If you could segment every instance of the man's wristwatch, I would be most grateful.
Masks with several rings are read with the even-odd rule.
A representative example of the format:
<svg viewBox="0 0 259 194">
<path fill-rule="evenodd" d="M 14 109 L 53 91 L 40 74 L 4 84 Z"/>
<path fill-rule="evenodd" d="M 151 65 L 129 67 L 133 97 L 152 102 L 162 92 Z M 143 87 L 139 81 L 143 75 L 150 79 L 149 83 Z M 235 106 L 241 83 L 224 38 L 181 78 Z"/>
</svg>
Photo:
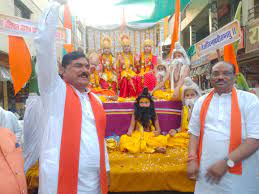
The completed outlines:
<svg viewBox="0 0 259 194">
<path fill-rule="evenodd" d="M 233 160 L 232 161 L 229 157 L 225 157 L 224 160 L 227 162 L 227 166 L 230 168 L 234 167 L 235 164 Z"/>
</svg>

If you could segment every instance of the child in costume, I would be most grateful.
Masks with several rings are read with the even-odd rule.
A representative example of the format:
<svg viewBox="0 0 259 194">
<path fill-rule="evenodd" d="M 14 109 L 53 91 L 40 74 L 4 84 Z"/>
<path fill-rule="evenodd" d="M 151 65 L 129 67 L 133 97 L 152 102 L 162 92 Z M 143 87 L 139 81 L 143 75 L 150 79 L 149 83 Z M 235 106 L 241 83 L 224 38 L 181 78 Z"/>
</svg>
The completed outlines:
<svg viewBox="0 0 259 194">
<path fill-rule="evenodd" d="M 155 88 L 153 89 L 152 93 L 164 86 L 165 82 L 170 79 L 171 90 L 173 93 L 172 98 L 175 100 L 179 100 L 181 99 L 182 87 L 184 82 L 184 78 L 188 77 L 190 74 L 190 60 L 186 52 L 179 42 L 175 42 L 175 47 L 172 53 L 172 56 L 171 63 L 169 66 L 169 70 L 166 75 L 164 81 L 157 84 Z"/>
<path fill-rule="evenodd" d="M 130 48 L 130 38 L 128 35 L 124 34 L 120 37 L 120 42 L 123 50 L 124 51 L 120 53 L 117 58 L 117 68 L 119 87 L 120 89 L 119 96 L 123 98 L 134 97 L 138 96 L 137 92 L 136 67 L 136 61 L 134 56 Z"/>
<path fill-rule="evenodd" d="M 154 71 L 156 66 L 157 66 L 157 58 L 156 56 L 152 54 L 152 51 L 153 41 L 149 39 L 146 39 L 144 42 L 144 52 L 141 53 L 140 58 L 141 59 L 137 60 L 137 84 L 137 94 L 139 95 L 142 91 L 144 87 L 147 87 L 149 91 L 152 91 L 156 85 L 156 79 Z"/>
<path fill-rule="evenodd" d="M 168 62 L 159 58 L 158 61 L 157 65 L 155 69 L 157 84 L 158 86 L 160 83 L 164 83 L 164 85 L 158 90 L 154 91 L 153 94 L 154 98 L 159 99 L 168 100 L 172 100 L 173 92 L 170 87 L 170 80 L 166 80 L 165 83 L 164 80 L 166 77 L 167 72 L 169 71 Z"/>
<path fill-rule="evenodd" d="M 132 116 L 131 123 L 129 128 L 127 134 L 121 136 L 120 143 L 120 151 L 126 151 L 132 153 L 151 153 L 158 152 L 162 153 L 166 152 L 166 148 L 167 140 L 166 136 L 160 135 L 160 128 L 157 115 L 156 114 L 154 106 L 154 102 L 151 96 L 148 91 L 148 88 L 144 88 L 142 93 L 138 97 L 134 105 L 134 112 Z"/>
<path fill-rule="evenodd" d="M 178 146 L 183 146 L 183 145 L 187 148 L 189 143 L 188 124 L 191 117 L 192 112 L 195 101 L 201 96 L 200 90 L 197 84 L 193 82 L 191 78 L 187 76 L 184 80 L 183 90 L 182 94 L 182 98 L 183 106 L 181 118 L 181 127 L 177 129 L 172 129 L 170 130 L 168 136 L 167 134 L 168 140 L 167 146 L 171 147 Z"/>
</svg>

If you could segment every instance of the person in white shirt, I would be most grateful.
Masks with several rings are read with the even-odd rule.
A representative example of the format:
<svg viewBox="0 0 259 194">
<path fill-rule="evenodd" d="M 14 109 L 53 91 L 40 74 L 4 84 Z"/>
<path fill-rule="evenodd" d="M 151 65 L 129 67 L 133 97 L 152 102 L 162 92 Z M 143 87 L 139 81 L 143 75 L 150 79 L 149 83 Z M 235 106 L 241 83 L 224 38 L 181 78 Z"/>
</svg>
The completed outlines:
<svg viewBox="0 0 259 194">
<path fill-rule="evenodd" d="M 23 153 L 25 161 L 24 166 L 25 173 L 26 172 L 36 163 L 39 158 L 41 142 L 40 139 L 42 138 L 43 134 L 44 119 L 46 119 L 43 112 L 44 108 L 42 102 L 41 97 L 39 96 L 35 93 L 31 93 L 26 101 L 26 107 L 24 117 L 24 148 Z"/>
<path fill-rule="evenodd" d="M 190 179 L 196 179 L 195 194 L 252 194 L 259 193 L 258 188 L 256 188 L 256 167 L 258 164 L 255 153 L 259 146 L 259 105 L 258 98 L 253 94 L 236 89 L 233 87 L 235 80 L 235 70 L 233 65 L 225 62 L 219 62 L 212 67 L 211 79 L 211 83 L 214 88 L 212 92 L 199 98 L 194 107 L 189 125 L 190 141 L 189 147 L 188 166 L 187 171 Z"/>
<path fill-rule="evenodd" d="M 23 131 L 20 125 L 19 124 L 18 120 L 14 113 L 10 112 L 12 111 L 7 111 L 0 107 L 0 127 L 5 128 L 7 128 L 13 132 L 16 136 L 17 141 L 20 145 L 22 142 L 22 135 Z"/>
<path fill-rule="evenodd" d="M 45 10 L 39 23 L 38 30 L 35 40 L 37 62 L 36 67 L 41 101 L 44 110 L 40 113 L 43 121 L 42 126 L 43 134 L 40 140 L 39 167 L 39 193 L 48 194 L 62 194 L 66 193 L 73 194 L 97 194 L 99 193 L 106 194 L 108 190 L 109 163 L 108 158 L 107 151 L 104 140 L 105 133 L 106 119 L 100 100 L 87 89 L 89 82 L 89 73 L 90 67 L 87 59 L 83 53 L 77 52 L 67 53 L 62 60 L 62 70 L 61 72 L 63 79 L 59 76 L 57 66 L 55 37 L 57 31 L 59 8 L 65 1 L 60 0 L 58 1 L 51 1 Z"/>
</svg>

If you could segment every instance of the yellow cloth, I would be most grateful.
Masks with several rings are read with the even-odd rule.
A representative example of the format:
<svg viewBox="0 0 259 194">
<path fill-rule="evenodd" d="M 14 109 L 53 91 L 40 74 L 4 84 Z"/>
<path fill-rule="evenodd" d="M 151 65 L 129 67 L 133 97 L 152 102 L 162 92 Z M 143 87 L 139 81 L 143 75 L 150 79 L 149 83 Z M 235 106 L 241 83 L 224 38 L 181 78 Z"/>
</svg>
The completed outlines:
<svg viewBox="0 0 259 194">
<path fill-rule="evenodd" d="M 139 130 L 134 130 L 131 136 L 126 135 L 126 134 L 121 136 L 120 141 L 120 151 L 127 151 L 131 153 L 154 153 L 156 148 L 162 147 L 166 147 L 167 143 L 167 139 L 166 136 L 161 135 L 155 136 L 153 132 L 153 130 L 150 132 L 146 132 L 141 129 Z"/>
<path fill-rule="evenodd" d="M 180 147 L 174 148 L 168 148 L 165 154 L 158 153 L 148 154 L 139 153 L 134 155 L 117 151 L 109 153 L 110 171 L 110 176 L 111 180 L 110 191 L 113 192 L 132 192 L 159 191 L 173 190 L 183 192 L 193 192 L 194 190 L 195 181 L 189 180 L 187 176 L 187 162 L 188 152 L 186 148 Z"/>
<path fill-rule="evenodd" d="M 172 137 L 168 134 L 167 137 L 167 146 L 170 147 L 182 147 L 188 149 L 189 141 L 189 135 L 187 131 L 188 131 L 188 123 L 189 125 L 188 116 L 189 112 L 187 106 L 183 106 L 182 113 L 181 128 L 181 132 L 177 133 Z"/>
<path fill-rule="evenodd" d="M 174 91 L 173 90 L 167 91 L 158 90 L 154 92 L 153 95 L 153 96 L 158 99 L 169 100 L 167 101 L 172 100 L 172 98 Z"/>
<path fill-rule="evenodd" d="M 188 131 L 188 125 L 189 123 L 188 118 L 189 114 L 188 116 L 189 112 L 188 107 L 184 105 L 182 111 L 181 127 L 181 131 L 184 132 Z"/>
<path fill-rule="evenodd" d="M 154 97 L 158 99 L 167 100 L 169 101 L 170 99 L 171 101 L 174 93 L 174 90 L 166 89 L 166 91 L 158 90 L 156 90 L 153 94 Z M 181 100 L 182 92 L 182 88 L 181 86 L 178 98 L 175 100 L 179 101 Z"/>
<path fill-rule="evenodd" d="M 38 162 L 30 168 L 26 174 L 27 186 L 28 190 L 33 190 L 38 188 L 39 182 L 39 164 Z"/>
<path fill-rule="evenodd" d="M 121 73 L 121 76 L 122 78 L 125 77 L 128 79 L 132 78 L 132 77 L 136 76 L 136 74 L 133 70 L 129 69 L 125 69 L 127 70 L 123 70 Z"/>
<path fill-rule="evenodd" d="M 187 149 L 188 151 L 189 139 L 189 133 L 187 132 L 181 132 L 176 134 L 172 137 L 168 134 L 167 137 L 167 146 L 170 147 L 180 147 L 184 149 Z"/>
<path fill-rule="evenodd" d="M 173 190 L 183 192 L 194 192 L 195 181 L 192 181 L 187 178 L 187 161 L 188 153 L 187 148 L 183 146 L 178 146 L 180 147 L 168 148 L 165 154 L 156 153 L 150 154 L 146 154 L 140 153 L 132 155 L 132 154 L 115 151 L 109 153 L 110 173 L 110 177 L 111 183 L 110 188 L 110 192 L 135 192 L 156 191 L 160 191 Z M 28 187 L 29 190 L 37 188 L 39 183 L 38 180 L 38 163 L 28 171 L 26 175 Z"/>
</svg>

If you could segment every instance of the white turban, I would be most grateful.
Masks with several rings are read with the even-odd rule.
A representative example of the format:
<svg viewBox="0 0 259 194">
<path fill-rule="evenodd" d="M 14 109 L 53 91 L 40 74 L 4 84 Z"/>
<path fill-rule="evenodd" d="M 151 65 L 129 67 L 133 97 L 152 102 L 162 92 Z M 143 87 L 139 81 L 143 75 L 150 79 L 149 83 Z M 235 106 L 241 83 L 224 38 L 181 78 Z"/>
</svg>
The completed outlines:
<svg viewBox="0 0 259 194">
<path fill-rule="evenodd" d="M 189 66 L 190 64 L 190 60 L 185 50 L 178 41 L 177 43 L 176 41 L 175 46 L 175 47 L 172 53 L 172 63 L 174 59 L 174 54 L 177 52 L 181 53 L 183 55 L 185 62 L 186 63 L 182 65 L 186 65 Z"/>
<path fill-rule="evenodd" d="M 195 82 L 194 83 L 190 77 L 186 77 L 184 80 L 184 83 L 182 93 L 182 100 L 184 99 L 184 95 L 185 91 L 190 89 L 195 91 L 197 93 L 197 97 L 200 97 L 201 96 L 201 92 L 199 87 Z"/>
</svg>

